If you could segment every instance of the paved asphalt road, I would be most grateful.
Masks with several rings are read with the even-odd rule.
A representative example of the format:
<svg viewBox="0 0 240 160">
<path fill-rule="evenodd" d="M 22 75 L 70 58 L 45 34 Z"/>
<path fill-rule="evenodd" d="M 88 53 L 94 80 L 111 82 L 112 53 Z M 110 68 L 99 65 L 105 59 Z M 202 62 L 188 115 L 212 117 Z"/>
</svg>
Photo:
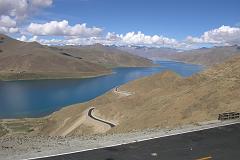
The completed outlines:
<svg viewBox="0 0 240 160">
<path fill-rule="evenodd" d="M 41 160 L 240 160 L 240 124 L 235 124 L 233 125 L 227 126 L 211 129 L 178 135 L 160 138 L 118 146 L 114 147 L 110 147 L 88 151 L 71 154 L 45 158 L 38 159 Z"/>
<path fill-rule="evenodd" d="M 97 121 L 99 121 L 108 125 L 112 128 L 116 126 L 114 124 L 100 119 L 93 116 L 92 113 L 92 111 L 96 108 L 91 108 L 88 112 L 88 116 Z"/>
</svg>

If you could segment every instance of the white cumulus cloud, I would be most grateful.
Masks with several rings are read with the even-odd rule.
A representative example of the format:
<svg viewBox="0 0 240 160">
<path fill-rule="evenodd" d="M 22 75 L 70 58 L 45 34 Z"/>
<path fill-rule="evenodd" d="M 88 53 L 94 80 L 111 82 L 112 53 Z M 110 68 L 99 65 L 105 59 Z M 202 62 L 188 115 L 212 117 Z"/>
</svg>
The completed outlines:
<svg viewBox="0 0 240 160">
<path fill-rule="evenodd" d="M 26 0 L 0 0 L 0 13 L 1 15 L 5 15 L 10 16 L 17 19 L 24 18 L 26 16 L 28 9 L 28 1 Z"/>
<path fill-rule="evenodd" d="M 6 16 L 2 15 L 1 17 L 0 15 L 0 33 L 6 33 L 4 34 L 10 33 L 14 33 L 18 32 L 19 29 L 16 27 L 16 21 L 15 21 L 8 16 Z"/>
<path fill-rule="evenodd" d="M 191 43 L 201 43 L 212 44 L 225 45 L 240 44 L 240 29 L 239 27 L 235 27 L 225 26 L 224 25 L 220 27 L 219 28 L 204 32 L 200 37 L 195 37 L 189 36 L 186 38 L 186 42 Z"/>
<path fill-rule="evenodd" d="M 0 26 L 3 27 L 10 27 L 8 28 L 12 27 L 15 27 L 16 25 L 16 21 L 11 18 L 8 16 L 3 15 L 1 16 L 0 17 Z"/>
<path fill-rule="evenodd" d="M 5 34 L 18 32 L 19 30 L 18 22 L 23 20 L 27 18 L 28 16 L 42 8 L 48 7 L 52 5 L 53 0 L 0 0 L 0 32 Z"/>
<path fill-rule="evenodd" d="M 10 27 L 12 28 L 8 28 L 8 32 L 10 33 L 14 33 L 19 32 L 19 28 L 14 28 Z"/>
<path fill-rule="evenodd" d="M 22 37 L 17 38 L 17 40 L 24 41 L 24 42 L 28 42 L 39 41 L 38 38 L 38 36 L 34 36 L 30 38 L 28 38 L 24 35 L 20 36 Z"/>
<path fill-rule="evenodd" d="M 27 37 L 24 35 L 20 36 L 22 37 L 17 38 L 17 40 L 23 41 L 27 41 Z"/>
<path fill-rule="evenodd" d="M 51 0 L 0 0 L 0 15 L 7 15 L 13 17 L 17 19 L 21 19 L 26 18 L 29 14 L 30 13 L 38 9 L 45 7 L 51 6 L 53 1 Z"/>
<path fill-rule="evenodd" d="M 197 48 L 200 46 L 208 44 L 213 45 L 227 45 L 240 44 L 240 27 L 221 26 L 221 27 L 204 32 L 201 36 L 197 37 L 189 36 L 185 39 L 181 40 L 178 40 L 160 35 L 147 35 L 142 32 L 128 32 L 124 34 L 118 34 L 113 32 L 109 32 L 105 35 L 100 34 L 104 31 L 100 28 L 94 27 L 87 27 L 85 23 L 83 24 L 70 25 L 66 19 L 62 21 L 51 21 L 47 23 L 41 24 L 35 23 L 31 23 L 27 28 L 28 33 L 31 33 L 33 37 L 26 40 L 29 41 L 37 41 L 43 44 L 52 45 L 88 45 L 96 43 L 99 43 L 107 45 L 134 45 L 156 47 L 168 47 L 182 49 L 190 49 Z M 58 38 L 50 39 L 49 38 L 45 39 L 48 36 L 58 36 Z M 11 20 L 5 17 L 7 19 L 3 21 L 6 25 L 8 20 L 10 25 Z M 21 39 L 25 39 L 23 36 Z"/>
<path fill-rule="evenodd" d="M 16 21 L 12 19 L 12 18 L 8 16 L 3 15 L 1 16 L 0 17 L 0 33 L 6 33 L 4 34 L 10 33 L 14 33 L 18 32 L 19 29 L 16 27 Z"/>
<path fill-rule="evenodd" d="M 61 36 L 81 36 L 86 37 L 93 36 L 97 36 L 102 32 L 102 28 L 92 27 L 91 28 L 87 27 L 85 23 L 81 24 L 77 24 L 72 26 L 70 25 L 69 24 L 67 20 L 62 20 L 64 21 L 51 21 L 43 24 L 33 23 L 31 23 L 26 30 L 34 35 L 42 35 Z"/>
<path fill-rule="evenodd" d="M 142 45 L 159 46 L 166 46 L 179 47 L 184 44 L 179 42 L 175 39 L 166 37 L 159 35 L 152 35 L 154 36 L 148 35 L 143 34 L 145 33 L 139 32 L 129 32 L 125 34 L 121 34 L 109 33 L 106 35 L 106 40 L 110 41 L 108 42 L 113 42 L 122 44 L 135 45 Z"/>
</svg>

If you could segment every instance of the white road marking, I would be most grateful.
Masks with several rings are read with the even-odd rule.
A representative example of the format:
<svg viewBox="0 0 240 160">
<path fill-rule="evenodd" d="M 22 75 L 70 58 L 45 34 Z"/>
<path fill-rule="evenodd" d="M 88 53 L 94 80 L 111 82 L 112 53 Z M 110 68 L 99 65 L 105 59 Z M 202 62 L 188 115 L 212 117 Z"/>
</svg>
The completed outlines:
<svg viewBox="0 0 240 160">
<path fill-rule="evenodd" d="M 151 153 L 151 156 L 157 156 L 157 153 Z"/>
<path fill-rule="evenodd" d="M 137 142 L 139 142 L 155 139 L 159 138 L 172 136 L 177 135 L 188 133 L 192 133 L 193 132 L 205 130 L 215 128 L 226 126 L 227 126 L 240 123 L 240 121 L 235 121 L 233 122 L 232 122 L 224 124 L 217 124 L 214 126 L 206 126 L 202 128 L 194 129 L 186 131 L 181 131 L 177 133 L 167 134 L 159 136 L 147 138 L 139 140 L 137 140 Z M 136 141 L 135 139 L 134 141 L 123 143 L 116 144 L 107 146 L 99 147 L 88 149 L 76 151 L 63 153 L 51 155 L 44 156 L 40 157 L 37 157 L 25 159 L 22 160 L 35 160 L 35 159 L 51 157 L 65 155 L 76 153 L 84 152 L 89 151 L 100 149 L 111 147 L 119 146 L 127 144 L 136 143 Z"/>
</svg>

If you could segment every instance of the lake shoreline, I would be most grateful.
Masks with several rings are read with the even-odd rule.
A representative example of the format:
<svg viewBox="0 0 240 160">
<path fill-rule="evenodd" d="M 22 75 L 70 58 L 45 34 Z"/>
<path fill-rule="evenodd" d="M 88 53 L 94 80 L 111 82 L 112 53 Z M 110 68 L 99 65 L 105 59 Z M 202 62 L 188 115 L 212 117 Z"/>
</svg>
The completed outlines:
<svg viewBox="0 0 240 160">
<path fill-rule="evenodd" d="M 57 74 L 53 72 L 52 76 L 51 73 L 48 76 L 48 72 L 31 73 L 18 73 L 4 72 L 0 72 L 0 83 L 1 81 L 4 82 L 18 81 L 43 80 L 56 80 L 73 79 L 83 79 L 99 77 L 109 75 L 114 74 L 113 70 L 117 68 L 147 68 L 156 67 L 160 67 L 160 64 L 154 64 L 150 66 L 122 66 L 111 68 L 109 68 L 111 71 L 103 73 L 98 73 L 91 75 L 80 75 L 81 73 L 79 75 L 77 74 L 72 74 L 72 76 L 65 76 L 63 72 L 63 75 L 59 75 L 58 76 L 59 72 L 55 77 L 54 74 Z M 20 75 L 26 78 L 14 78 Z M 32 77 L 26 77 L 27 75 L 28 74 L 32 75 Z M 13 78 L 7 78 L 5 77 L 10 77 L 8 76 L 13 76 Z M 85 74 L 90 74 L 88 73 L 82 73 Z M 21 75 L 19 74 L 23 74 Z"/>
<path fill-rule="evenodd" d="M 6 78 L 0 78 L 0 81 L 4 82 L 19 81 L 26 81 L 37 80 L 35 81 L 40 80 L 57 80 L 72 79 L 81 79 L 92 78 L 99 77 L 107 75 L 113 74 L 113 72 L 105 72 L 107 73 L 102 73 L 94 75 L 85 76 L 81 75 L 69 76 L 70 77 L 66 76 L 62 76 L 64 77 L 58 76 L 54 76 L 56 77 L 52 76 L 52 78 L 50 74 L 48 79 L 48 76 L 44 77 L 45 76 L 36 78 L 33 77 L 29 78 L 21 78 L 17 79 L 12 78 L 6 79 L 8 78 L 4 79 Z M 4 77 L 6 75 L 1 76 L 0 74 L 0 77 Z M 40 76 L 42 75 L 37 75 L 36 73 L 36 76 Z M 10 74 L 12 74 L 11 72 Z"/>
<path fill-rule="evenodd" d="M 16 90 L 17 91 L 16 96 L 22 93 L 24 97 L 26 93 L 29 98 L 26 100 L 31 101 L 27 107 L 30 108 L 34 105 L 34 111 L 29 110 L 20 110 L 11 115 L 12 111 L 6 114 L 2 114 L 2 119 L 8 119 L 31 118 L 38 118 L 46 116 L 51 114 L 55 111 L 70 105 L 88 102 L 93 99 L 104 94 L 114 87 L 122 85 L 127 83 L 130 81 L 162 72 L 166 70 L 171 70 L 174 72 L 180 72 L 180 75 L 187 76 L 193 74 L 202 70 L 202 66 L 184 63 L 180 63 L 175 61 L 169 61 L 167 62 L 161 61 L 156 63 L 155 67 L 121 67 L 113 69 L 110 74 L 103 74 L 96 77 L 77 78 L 47 79 L 40 79 L 12 81 L 0 81 L 0 84 L 3 88 L 1 95 L 3 104 L 3 111 L 5 104 L 7 110 L 10 106 L 6 103 L 13 104 L 10 102 L 5 101 L 6 93 L 10 94 L 11 90 L 15 90 L 14 88 L 20 88 L 20 90 Z M 53 104 L 56 102 L 49 102 L 48 98 L 53 97 L 61 93 L 60 91 L 64 91 L 67 96 L 66 96 L 58 100 L 63 102 Z M 15 108 L 21 108 L 21 102 L 16 104 L 15 103 Z M 46 108 L 42 107 L 42 105 L 55 106 L 57 107 Z M 36 102 L 39 98 L 44 100 L 41 100 L 39 104 Z M 35 93 L 38 97 L 32 97 Z M 39 94 L 44 96 L 40 98 Z M 24 104 L 22 107 L 26 108 Z M 186 71 L 187 75 L 184 75 Z M 40 88 L 37 86 L 41 86 Z M 21 117 L 21 113 L 23 114 Z M 97 85 L 102 84 L 104 85 Z M 34 87 L 33 89 L 30 88 Z"/>
</svg>

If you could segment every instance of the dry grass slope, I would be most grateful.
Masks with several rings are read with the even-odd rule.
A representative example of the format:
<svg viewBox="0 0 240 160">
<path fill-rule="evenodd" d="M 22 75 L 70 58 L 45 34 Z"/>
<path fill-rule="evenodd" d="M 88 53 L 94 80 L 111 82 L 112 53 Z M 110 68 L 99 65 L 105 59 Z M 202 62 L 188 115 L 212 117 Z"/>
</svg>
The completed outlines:
<svg viewBox="0 0 240 160">
<path fill-rule="evenodd" d="M 94 63 L 102 65 L 109 68 L 118 67 L 144 67 L 153 66 L 152 61 L 142 57 L 136 55 L 132 55 L 128 53 L 113 47 L 106 46 L 99 44 L 93 44 L 95 45 L 81 46 L 67 46 L 55 48 L 55 49 L 60 50 L 64 53 L 75 57 L 86 59 L 91 62 Z"/>
<path fill-rule="evenodd" d="M 239 46 L 235 45 L 236 46 L 227 46 L 219 47 L 207 48 L 203 48 L 187 51 L 184 52 L 180 54 L 176 54 L 172 56 L 172 59 L 174 59 L 182 61 L 191 63 L 202 64 L 208 66 L 213 66 L 213 65 L 222 63 L 228 59 L 236 55 L 238 55 L 240 54 L 240 50 Z"/>
<path fill-rule="evenodd" d="M 142 130 L 148 128 L 172 128 L 178 126 L 213 120 L 216 120 L 219 113 L 233 111 L 240 112 L 240 56 L 236 56 L 225 62 L 217 65 L 203 72 L 188 78 L 183 78 L 175 73 L 168 71 L 133 81 L 120 87 L 120 91 L 135 93 L 129 96 L 120 96 L 111 91 L 86 103 L 76 104 L 62 109 L 42 119 L 28 119 L 23 121 L 19 120 L 10 121 L 7 123 L 17 123 L 18 125 L 22 123 L 28 123 L 34 131 L 30 134 L 36 134 L 56 136 L 69 136 L 73 135 L 77 136 L 82 135 L 103 133 L 104 132 L 111 133 L 128 132 L 134 130 Z M 94 114 L 99 117 L 118 125 L 112 129 L 106 128 L 97 122 L 93 121 L 86 116 L 86 112 L 90 107 L 95 107 Z M 59 60 L 63 56 L 67 56 L 71 59 L 77 59 L 81 61 L 83 59 L 74 58 L 78 55 L 60 55 Z M 0 130 L 5 132 L 6 126 L 1 122 Z M 19 45 L 19 41 L 11 41 L 15 47 Z M 40 44 L 33 43 L 35 49 Z M 1 53 L 1 57 L 9 56 Z M 21 52 L 23 55 L 27 52 Z M 22 65 L 27 68 L 28 65 Z M 68 63 L 73 64 L 72 61 Z"/>
<path fill-rule="evenodd" d="M 152 61 L 146 59 L 138 56 L 133 56 L 116 49 L 112 49 L 101 45 L 91 46 L 87 46 L 79 48 L 77 47 L 72 47 L 58 48 L 54 47 L 44 46 L 36 42 L 22 42 L 11 38 L 4 35 L 0 34 L 0 80 L 28 79 L 48 79 L 71 78 L 79 78 L 97 76 L 111 73 L 110 67 L 129 66 L 133 67 L 138 66 L 153 66 Z"/>
<path fill-rule="evenodd" d="M 170 71 L 133 81 L 120 87 L 120 90 L 134 92 L 135 94 L 125 97 L 119 97 L 111 91 L 89 102 L 82 104 L 77 104 L 73 106 L 67 107 L 51 115 L 48 122 L 45 126 L 43 133 L 48 134 L 56 129 L 52 126 L 58 126 L 64 122 L 68 118 L 69 123 L 64 126 L 65 127 L 71 126 L 71 121 L 81 116 L 84 110 L 93 106 L 95 107 L 98 112 L 98 116 L 116 123 L 116 127 L 107 132 L 110 133 L 128 132 L 134 130 L 142 130 L 142 129 L 159 127 L 164 128 L 170 128 L 186 124 L 190 124 L 212 120 L 216 120 L 219 113 L 234 111 L 240 112 L 240 57 L 238 56 L 220 65 L 218 65 L 204 72 L 188 78 L 182 78 L 176 74 Z M 95 134 L 99 132 L 86 122 L 83 123 L 71 133 L 69 135 Z M 60 132 L 55 134 L 57 135 L 61 134 Z"/>
<path fill-rule="evenodd" d="M 108 74 L 112 71 L 103 66 L 80 59 L 75 58 L 60 54 L 47 46 L 44 46 L 36 42 L 22 42 L 11 38 L 4 35 L 0 35 L 1 40 L 0 47 L 1 50 L 0 55 L 0 79 L 26 79 L 49 78 L 68 78 L 75 77 L 79 78 L 83 77 L 94 76 L 104 74 Z"/>
</svg>

